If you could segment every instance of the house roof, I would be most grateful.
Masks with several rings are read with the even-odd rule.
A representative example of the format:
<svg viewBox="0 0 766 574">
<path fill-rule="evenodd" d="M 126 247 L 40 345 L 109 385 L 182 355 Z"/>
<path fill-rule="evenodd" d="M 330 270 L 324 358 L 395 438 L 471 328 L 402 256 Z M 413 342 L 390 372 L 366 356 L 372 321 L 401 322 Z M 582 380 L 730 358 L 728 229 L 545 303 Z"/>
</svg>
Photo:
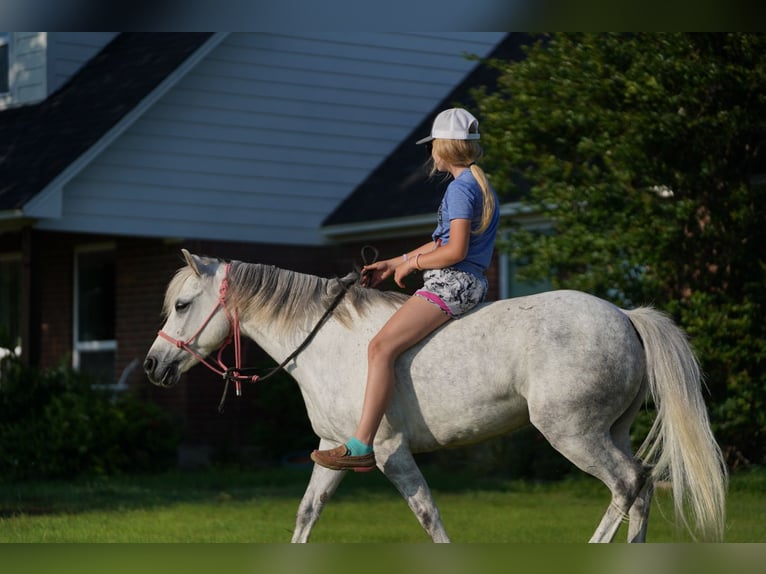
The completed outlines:
<svg viewBox="0 0 766 574">
<path fill-rule="evenodd" d="M 481 62 L 459 85 L 455 87 L 389 156 L 323 222 L 325 233 L 353 224 L 407 219 L 411 220 L 416 216 L 435 213 L 448 183 L 447 179 L 429 178 L 424 166 L 429 157 L 425 147 L 416 145 L 415 141 L 429 134 L 434 116 L 444 109 L 456 106 L 472 108 L 470 90 L 479 86 L 491 86 L 496 80 L 497 72 Z M 525 34 L 510 33 L 487 58 L 519 60 L 523 57 L 522 46 L 529 42 L 529 36 Z"/>
<path fill-rule="evenodd" d="M 170 74 L 211 37 L 212 33 L 122 33 L 86 64 L 62 87 L 39 104 L 8 109 L 0 113 L 0 210 L 19 210 L 130 112 Z"/>
</svg>

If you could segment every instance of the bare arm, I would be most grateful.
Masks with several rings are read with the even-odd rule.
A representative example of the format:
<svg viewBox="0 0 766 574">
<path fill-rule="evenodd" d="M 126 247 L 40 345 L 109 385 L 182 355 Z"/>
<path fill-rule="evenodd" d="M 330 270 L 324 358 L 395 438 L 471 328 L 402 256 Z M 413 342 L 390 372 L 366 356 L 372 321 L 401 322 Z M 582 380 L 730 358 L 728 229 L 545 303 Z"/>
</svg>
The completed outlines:
<svg viewBox="0 0 766 574">
<path fill-rule="evenodd" d="M 439 247 L 438 249 L 419 251 L 412 258 L 416 268 L 423 270 L 426 269 L 439 269 L 451 266 L 465 259 L 467 254 L 470 240 L 471 222 L 469 219 L 454 219 L 450 221 L 450 239 L 448 243 Z"/>
<path fill-rule="evenodd" d="M 415 270 L 434 269 L 448 267 L 462 261 L 467 254 L 470 237 L 471 220 L 467 219 L 455 219 L 450 221 L 450 242 L 437 248 L 433 242 L 426 243 L 414 250 L 408 252 L 404 255 L 382 261 L 363 267 L 363 284 L 374 286 L 393 274 L 397 285 L 404 288 L 403 279 Z"/>
</svg>

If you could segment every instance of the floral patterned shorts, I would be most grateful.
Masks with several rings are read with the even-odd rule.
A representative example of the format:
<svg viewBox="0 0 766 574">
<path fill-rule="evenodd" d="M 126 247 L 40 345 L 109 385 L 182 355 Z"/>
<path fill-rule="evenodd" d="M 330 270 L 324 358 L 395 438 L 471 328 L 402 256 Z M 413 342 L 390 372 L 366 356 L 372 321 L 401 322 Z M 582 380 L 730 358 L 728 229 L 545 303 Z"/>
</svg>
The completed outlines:
<svg viewBox="0 0 766 574">
<path fill-rule="evenodd" d="M 457 318 L 466 313 L 484 300 L 488 289 L 488 283 L 486 278 L 452 268 L 428 270 L 424 273 L 424 285 L 422 289 L 418 290 L 415 294 L 437 305 L 447 314 L 453 318 Z"/>
</svg>

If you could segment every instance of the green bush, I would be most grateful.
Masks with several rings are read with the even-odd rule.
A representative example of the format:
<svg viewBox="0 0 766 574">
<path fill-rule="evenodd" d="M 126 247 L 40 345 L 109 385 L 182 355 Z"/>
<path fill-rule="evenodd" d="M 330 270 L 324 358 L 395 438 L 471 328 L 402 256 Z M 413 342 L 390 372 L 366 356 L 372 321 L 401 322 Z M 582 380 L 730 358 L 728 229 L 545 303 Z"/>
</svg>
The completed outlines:
<svg viewBox="0 0 766 574">
<path fill-rule="evenodd" d="M 288 462 L 294 456 L 301 457 L 318 446 L 318 439 L 311 426 L 303 397 L 297 384 L 286 371 L 279 371 L 268 382 L 257 387 L 256 410 L 256 423 L 252 428 L 252 443 L 258 445 L 261 459 L 270 464 L 278 464 Z M 268 372 L 273 366 L 273 362 L 265 361 L 257 365 L 260 372 Z"/>
<path fill-rule="evenodd" d="M 25 366 L 16 357 L 10 356 L 0 360 L 0 481 L 14 481 L 30 479 L 58 479 L 89 475 L 109 475 L 124 472 L 143 472 L 165 469 L 174 462 L 180 431 L 158 406 L 141 401 L 128 392 L 115 396 L 112 392 L 96 388 L 87 376 L 67 367 L 44 370 Z"/>
</svg>

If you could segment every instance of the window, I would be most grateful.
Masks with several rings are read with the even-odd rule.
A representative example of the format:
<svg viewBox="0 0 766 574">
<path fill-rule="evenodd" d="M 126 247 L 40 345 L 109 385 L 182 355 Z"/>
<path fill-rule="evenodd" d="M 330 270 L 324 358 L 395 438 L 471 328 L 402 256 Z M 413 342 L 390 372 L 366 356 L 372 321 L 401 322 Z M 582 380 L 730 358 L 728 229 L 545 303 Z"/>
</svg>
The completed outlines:
<svg viewBox="0 0 766 574">
<path fill-rule="evenodd" d="M 522 282 L 517 279 L 518 270 L 524 266 L 524 262 L 514 261 L 506 254 L 502 254 L 501 258 L 501 273 L 505 280 L 505 284 L 501 286 L 502 298 L 521 297 L 551 290 L 552 286 L 548 280 L 544 280 L 539 282 Z"/>
<path fill-rule="evenodd" d="M 8 33 L 0 32 L 0 94 L 4 94 L 10 92 L 10 37 Z"/>
<path fill-rule="evenodd" d="M 115 362 L 117 345 L 115 335 L 115 270 L 114 249 L 102 246 L 78 249 L 75 257 L 74 316 L 74 346 L 73 363 L 75 368 L 93 375 L 100 384 L 115 384 Z"/>
<path fill-rule="evenodd" d="M 536 282 L 524 282 L 517 279 L 519 270 L 525 266 L 528 262 L 514 260 L 506 253 L 500 254 L 500 267 L 499 269 L 501 280 L 500 290 L 502 298 L 520 297 L 552 290 L 551 282 L 547 280 Z M 540 228 L 540 233 L 547 234 L 551 233 L 550 228 Z"/>
<path fill-rule="evenodd" d="M 21 354 L 21 328 L 20 312 L 22 284 L 21 279 L 21 255 L 0 255 L 0 358 L 10 353 Z"/>
</svg>

